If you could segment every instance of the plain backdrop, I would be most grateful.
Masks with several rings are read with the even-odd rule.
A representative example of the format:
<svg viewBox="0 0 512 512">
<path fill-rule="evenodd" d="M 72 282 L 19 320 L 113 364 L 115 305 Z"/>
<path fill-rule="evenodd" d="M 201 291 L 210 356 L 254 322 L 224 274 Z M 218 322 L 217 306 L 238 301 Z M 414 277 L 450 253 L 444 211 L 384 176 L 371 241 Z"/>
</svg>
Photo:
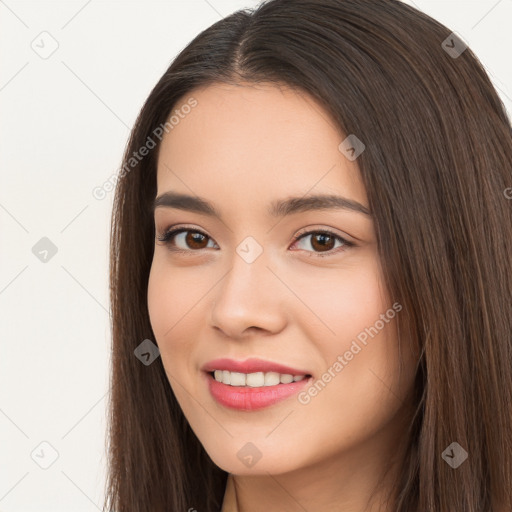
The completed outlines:
<svg viewBox="0 0 512 512">
<path fill-rule="evenodd" d="M 0 180 L 0 512 L 93 512 L 102 508 L 105 476 L 105 408 L 108 385 L 110 338 L 108 288 L 108 260 L 109 226 L 113 192 L 106 193 L 104 199 L 96 199 L 92 192 L 117 171 L 129 132 L 147 95 L 175 56 L 201 31 L 239 8 L 257 6 L 257 1 L 211 0 L 155 1 L 30 1 L 0 0 Z M 512 113 L 511 0 L 412 0 L 408 2 L 457 32 L 481 60 L 508 110 Z"/>
</svg>

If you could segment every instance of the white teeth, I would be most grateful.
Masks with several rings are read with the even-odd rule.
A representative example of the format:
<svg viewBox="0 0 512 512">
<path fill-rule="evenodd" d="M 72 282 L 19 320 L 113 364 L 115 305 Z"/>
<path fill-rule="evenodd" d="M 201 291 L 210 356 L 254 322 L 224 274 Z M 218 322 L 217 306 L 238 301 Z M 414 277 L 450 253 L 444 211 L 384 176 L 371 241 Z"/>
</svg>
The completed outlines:
<svg viewBox="0 0 512 512">
<path fill-rule="evenodd" d="M 214 376 L 215 380 L 224 384 L 241 387 L 241 386 L 254 387 L 274 386 L 280 384 L 286 384 L 299 381 L 305 378 L 305 375 L 280 374 L 276 372 L 257 372 L 248 374 L 236 372 L 232 372 L 225 370 L 214 370 Z"/>
<path fill-rule="evenodd" d="M 264 385 L 267 386 L 276 385 L 280 383 L 280 374 L 276 372 L 268 372 L 265 374 Z"/>
<path fill-rule="evenodd" d="M 227 372 L 230 376 L 228 384 L 232 385 L 233 386 L 245 386 L 246 384 L 246 374 L 242 373 L 225 371 L 223 373 L 223 378 Z M 223 379 L 223 383 L 225 383 L 224 378 Z"/>
<path fill-rule="evenodd" d="M 245 384 L 250 387 L 259 387 L 264 386 L 264 382 L 265 378 L 263 372 L 257 372 L 255 373 L 247 374 Z"/>
<path fill-rule="evenodd" d="M 280 375 L 280 383 L 285 384 L 293 382 L 293 380 L 294 376 L 289 374 L 284 374 Z"/>
</svg>

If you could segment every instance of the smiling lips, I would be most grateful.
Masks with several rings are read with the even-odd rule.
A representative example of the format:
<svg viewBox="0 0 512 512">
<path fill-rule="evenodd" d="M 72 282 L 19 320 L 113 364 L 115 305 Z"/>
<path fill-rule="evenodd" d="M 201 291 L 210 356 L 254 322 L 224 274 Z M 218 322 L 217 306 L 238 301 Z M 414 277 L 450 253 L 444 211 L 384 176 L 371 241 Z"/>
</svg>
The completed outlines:
<svg viewBox="0 0 512 512">
<path fill-rule="evenodd" d="M 253 411 L 272 405 L 283 400 L 296 393 L 309 382 L 312 378 L 308 372 L 272 362 L 252 358 L 242 362 L 229 359 L 216 359 L 204 365 L 202 369 L 206 377 L 211 395 L 219 404 L 236 410 Z"/>
</svg>

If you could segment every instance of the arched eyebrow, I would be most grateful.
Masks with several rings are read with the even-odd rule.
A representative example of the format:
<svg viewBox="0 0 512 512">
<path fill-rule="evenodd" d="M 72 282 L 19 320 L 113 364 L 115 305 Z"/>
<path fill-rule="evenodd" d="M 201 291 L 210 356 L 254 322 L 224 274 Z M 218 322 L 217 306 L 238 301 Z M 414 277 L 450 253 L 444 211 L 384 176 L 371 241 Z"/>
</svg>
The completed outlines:
<svg viewBox="0 0 512 512">
<path fill-rule="evenodd" d="M 284 199 L 272 201 L 269 206 L 268 213 L 271 217 L 283 217 L 302 212 L 318 210 L 346 210 L 360 213 L 371 218 L 372 216 L 368 208 L 357 201 L 336 195 L 311 195 L 300 197 L 289 197 Z M 205 199 L 198 196 L 194 196 L 175 192 L 166 192 L 155 198 L 152 207 L 153 214 L 157 208 L 162 207 L 174 208 L 215 217 L 222 221 L 222 216 L 215 206 Z"/>
</svg>

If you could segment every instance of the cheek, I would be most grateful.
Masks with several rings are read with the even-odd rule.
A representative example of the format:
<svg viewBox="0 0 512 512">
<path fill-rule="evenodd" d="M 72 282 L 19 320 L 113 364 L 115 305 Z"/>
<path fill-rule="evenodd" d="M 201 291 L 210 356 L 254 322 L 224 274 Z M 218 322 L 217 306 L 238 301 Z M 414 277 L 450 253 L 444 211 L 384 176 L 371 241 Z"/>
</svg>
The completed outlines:
<svg viewBox="0 0 512 512">
<path fill-rule="evenodd" d="M 353 262 L 351 266 L 342 269 L 338 272 L 334 269 L 319 273 L 309 280 L 302 278 L 297 295 L 304 299 L 304 303 L 312 313 L 308 315 L 308 339 L 317 340 L 322 336 L 322 343 L 331 352 L 330 346 L 335 350 L 339 350 L 347 340 L 354 338 L 366 328 L 374 324 L 387 309 L 391 306 L 393 301 L 388 300 L 382 280 L 379 266 L 375 259 L 369 255 Z"/>
<path fill-rule="evenodd" d="M 197 349 L 201 339 L 200 332 L 204 327 L 204 310 L 200 308 L 201 300 L 212 286 L 207 276 L 190 268 L 172 268 L 163 255 L 158 255 L 154 260 L 149 274 L 147 299 L 149 316 L 156 343 L 159 347 L 162 363 L 169 377 L 175 376 L 181 382 L 190 378 L 197 371 L 196 364 Z"/>
<path fill-rule="evenodd" d="M 168 375 L 175 375 L 178 368 L 183 367 L 180 346 L 185 347 L 185 343 L 179 343 L 180 338 L 185 342 L 186 338 L 183 334 L 187 321 L 187 306 L 190 302 L 186 296 L 189 292 L 180 282 L 179 272 L 174 276 L 170 276 L 168 271 L 164 271 L 163 267 L 157 260 L 152 265 L 148 282 L 148 292 L 147 296 L 148 310 L 151 326 L 155 337 L 155 341 L 159 348 L 163 365 Z M 190 351 L 190 343 L 187 347 Z"/>
<path fill-rule="evenodd" d="M 190 407 L 188 394 L 183 392 L 183 385 L 192 390 L 190 383 L 191 370 L 190 361 L 192 347 L 191 342 L 194 338 L 189 329 L 193 329 L 190 316 L 186 314 L 190 307 L 190 301 L 183 295 L 187 295 L 187 288 L 180 283 L 179 273 L 176 274 L 177 279 L 173 279 L 169 274 L 168 270 L 161 267 L 157 261 L 153 263 L 149 277 L 147 298 L 150 321 L 155 338 L 155 342 L 158 346 L 162 363 L 170 385 L 182 409 L 190 415 Z"/>
<path fill-rule="evenodd" d="M 150 320 L 154 334 L 160 343 L 168 343 L 168 340 L 175 338 L 177 333 L 183 330 L 189 312 L 192 306 L 204 292 L 198 287 L 197 283 L 192 283 L 187 278 L 187 273 L 179 270 L 172 272 L 161 256 L 156 256 L 151 267 L 148 283 L 147 303 Z"/>
<path fill-rule="evenodd" d="M 324 366 L 323 373 L 317 376 L 317 392 L 312 396 L 310 405 L 318 411 L 329 411 L 338 420 L 337 424 L 343 426 L 361 425 L 362 431 L 387 420 L 401 405 L 401 401 L 407 392 L 411 376 L 407 375 L 402 382 L 398 382 L 399 357 L 396 324 L 396 318 L 402 308 L 387 296 L 378 263 L 357 266 L 341 275 L 338 282 L 325 283 L 323 293 L 318 289 L 309 295 L 311 309 L 318 313 L 331 332 L 327 335 L 324 327 L 320 330 L 308 327 L 308 338 L 314 342 L 322 358 Z M 347 411 L 350 411 L 351 420 L 347 422 Z M 333 403 L 340 407 L 333 411 Z"/>
<path fill-rule="evenodd" d="M 172 298 L 172 294 L 167 287 L 166 280 L 157 263 L 153 262 L 150 272 L 148 283 L 148 291 L 147 295 L 148 311 L 151 325 L 157 341 L 161 341 L 166 331 L 171 325 L 173 308 L 171 306 Z"/>
</svg>

